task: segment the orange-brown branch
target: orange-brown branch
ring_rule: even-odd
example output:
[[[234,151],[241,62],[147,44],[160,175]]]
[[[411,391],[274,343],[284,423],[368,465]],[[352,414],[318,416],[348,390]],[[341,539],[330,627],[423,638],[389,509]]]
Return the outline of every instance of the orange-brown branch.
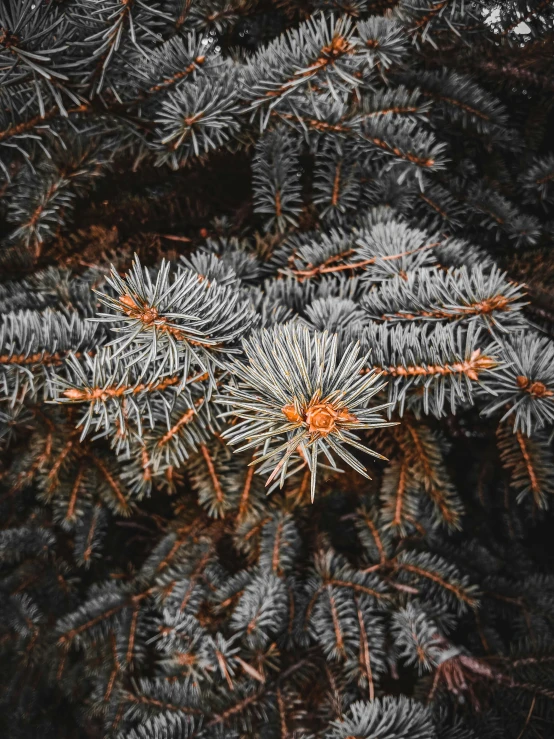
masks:
[[[385,375],[396,377],[441,376],[445,376],[457,374],[463,374],[473,381],[477,381],[480,373],[490,370],[497,366],[497,361],[492,357],[486,355],[482,355],[480,348],[471,353],[470,359],[445,365],[405,366],[400,365],[387,367],[375,366],[374,369]]]
[[[396,567],[430,580],[434,582],[443,588],[451,592],[460,600],[464,602],[473,609],[477,605],[477,601],[471,597],[461,588],[448,582],[437,574],[426,570],[420,567],[406,563],[400,563],[396,562]]]
[[[151,392],[162,391],[178,384],[182,381],[182,377],[176,375],[163,378],[154,383],[142,383],[135,385],[116,385],[104,387],[86,388],[70,388],[64,391],[63,395],[70,400],[87,402],[99,400],[103,402],[111,398],[116,398],[121,397],[127,394],[136,395],[145,392]],[[190,384],[204,381],[208,379],[208,373],[206,372],[187,379],[187,384]]]
[[[58,644],[62,645],[68,645],[75,637],[114,615],[130,605],[138,603],[152,593],[152,588],[149,589],[131,598],[130,601],[126,601],[96,616],[85,623],[75,628],[68,631],[60,636]]]
[[[125,660],[128,665],[131,661],[133,655],[134,645],[136,634],[136,628],[139,612],[139,608],[135,607],[133,611],[129,632],[129,638],[128,645]]]
[[[224,493],[219,479],[217,475],[213,461],[206,445],[202,443],[201,447],[201,451],[207,466],[208,470],[216,495],[217,500],[221,505],[224,501]]]
[[[161,447],[165,446],[179,431],[182,427],[191,422],[191,421],[196,414],[196,408],[191,408],[186,411],[179,419],[172,428],[167,431],[158,443],[158,446]]]
[[[434,248],[442,242],[434,242],[420,247],[397,254],[392,255],[376,256],[360,261],[347,264],[332,266],[328,263],[332,260],[336,260],[352,253],[352,249],[340,255],[336,255],[318,266],[308,268],[304,270],[291,270],[294,275],[301,279],[311,278],[321,274],[333,273],[341,271],[358,269],[375,263],[379,259],[383,261],[393,261],[418,252]]]
[[[333,38],[331,43],[321,49],[320,55],[312,65],[308,69],[300,70],[294,74],[294,79],[289,80],[283,84],[276,90],[266,91],[264,98],[271,99],[280,96],[289,90],[292,85],[296,84],[296,80],[303,78],[307,79],[312,77],[328,67],[333,66],[338,59],[353,52],[354,46],[344,37],[338,35]]]
[[[405,114],[416,113],[419,109],[415,106],[397,106],[395,107],[385,108],[367,113],[362,114],[361,119],[367,119],[382,116],[394,114],[399,115]]]
[[[516,297],[510,298],[503,295],[499,294],[475,303],[471,303],[466,306],[458,306],[455,312],[446,311],[439,308],[427,311],[423,310],[413,313],[407,313],[385,314],[379,317],[382,321],[388,321],[397,319],[412,320],[423,318],[445,319],[447,320],[459,318],[461,316],[488,315],[495,311],[506,312],[510,310],[510,304],[516,300]]]
[[[101,505],[96,504],[93,516],[87,537],[87,545],[84,551],[83,555],[83,559],[86,563],[89,560],[92,552],[92,548],[94,535],[98,521],[98,517],[101,509]]]
[[[240,522],[245,516],[248,504],[254,472],[254,466],[247,467],[247,472],[239,506],[237,518]]]
[[[418,196],[442,217],[446,220],[449,220],[448,214],[443,210],[433,201],[422,193],[418,193]]]
[[[369,135],[361,134],[361,138],[369,141],[379,148],[388,153],[393,154],[399,158],[408,161],[421,167],[427,168],[432,167],[435,163],[435,159],[428,157],[420,157],[410,152],[403,151],[396,146],[389,145],[385,140]]]
[[[331,203],[335,208],[338,203],[340,195],[341,175],[341,161],[339,160],[336,166],[332,194]]]
[[[280,559],[280,549],[282,533],[282,529],[283,527],[282,522],[279,522],[276,532],[274,542],[272,557],[272,569],[277,575],[281,576]]]
[[[120,487],[110,472],[105,465],[103,461],[94,455],[90,455],[92,460],[114,493],[121,506],[121,510],[124,512],[128,512],[130,507]]]
[[[44,351],[28,355],[26,354],[8,354],[0,355],[0,364],[28,365],[39,364],[51,364],[56,365],[61,364],[69,352],[58,352],[52,353]],[[73,355],[78,358],[78,357],[82,356],[81,353],[74,353]],[[88,352],[89,356],[92,356],[93,352]]]
[[[436,477],[435,472],[430,462],[422,441],[416,429],[412,424],[408,423],[405,425],[417,451],[417,457],[423,468],[424,474],[424,483],[427,492],[438,507],[445,521],[452,525],[456,525],[459,518],[459,514],[449,506],[442,493],[436,485]]]
[[[368,681],[369,700],[373,702],[375,695],[374,684],[371,667],[371,663],[369,647],[367,635],[362,613],[356,597],[357,612],[360,634],[360,657],[359,659],[360,667],[365,670]]]
[[[407,481],[407,468],[406,459],[403,459],[400,468],[399,480],[396,489],[396,495],[394,517],[391,525],[397,527],[402,524],[404,502],[405,502],[406,485]]]
[[[32,129],[53,118],[60,113],[57,106],[47,111],[41,116],[36,116],[30,119],[11,126],[0,132],[0,142],[10,138],[13,136],[18,136]],[[90,104],[84,104],[67,110],[68,115],[90,111]]]
[[[344,655],[344,641],[342,631],[339,620],[335,601],[333,595],[332,589],[329,585],[327,588],[333,623],[333,628],[335,633],[336,645],[338,652],[342,655]]]
[[[158,700],[148,696],[142,695],[138,696],[128,692],[125,697],[128,702],[153,706],[160,709],[174,712],[190,714],[201,714],[200,710],[173,704],[164,701]]]
[[[170,86],[174,85],[185,77],[189,75],[196,69],[204,64],[205,60],[205,56],[197,56],[191,64],[184,69],[179,71],[170,77],[155,85],[149,88],[148,93],[155,93],[165,89]]]
[[[522,454],[529,479],[534,500],[536,505],[539,506],[541,498],[541,490],[537,475],[536,475],[529,450],[528,450],[526,441],[521,432],[516,432],[516,437]]]
[[[73,486],[71,492],[68,504],[67,512],[65,517],[66,521],[71,521],[74,516],[77,497],[83,476],[84,472],[84,467],[82,463],[79,467],[77,475]]]
[[[379,553],[380,561],[383,564],[386,560],[386,553],[380,536],[379,531],[375,524],[369,515],[364,514],[363,518],[364,522],[369,529],[373,537],[376,546]]]
[[[482,119],[482,120],[489,121],[490,117],[481,111],[466,104],[459,100],[423,90],[421,95],[437,100],[443,101],[453,106],[461,109],[470,114]]]

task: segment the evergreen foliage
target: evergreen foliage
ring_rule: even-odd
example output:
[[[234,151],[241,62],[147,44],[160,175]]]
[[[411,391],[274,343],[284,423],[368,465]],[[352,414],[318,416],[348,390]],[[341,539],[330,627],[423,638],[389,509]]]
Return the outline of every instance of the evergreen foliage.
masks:
[[[247,739],[530,739],[554,737],[554,585],[552,525],[554,410],[553,109],[554,5],[547,0],[27,0],[4,0],[0,13],[0,735],[16,739]]]

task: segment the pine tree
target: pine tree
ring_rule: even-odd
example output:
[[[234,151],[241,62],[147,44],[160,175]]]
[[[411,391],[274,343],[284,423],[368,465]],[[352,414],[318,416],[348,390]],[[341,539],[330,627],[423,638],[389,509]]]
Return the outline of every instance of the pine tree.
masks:
[[[0,730],[9,739],[247,739],[527,739],[554,736],[554,583],[551,500],[554,489],[553,113],[554,5],[548,0],[105,0],[7,0],[0,4],[0,655]]]

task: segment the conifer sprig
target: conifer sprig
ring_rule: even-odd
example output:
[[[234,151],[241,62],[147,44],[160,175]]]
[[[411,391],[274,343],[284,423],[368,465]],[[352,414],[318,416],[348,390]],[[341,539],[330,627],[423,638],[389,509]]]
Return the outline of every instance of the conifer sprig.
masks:
[[[176,274],[171,274],[168,261],[162,264],[153,283],[149,270],[141,268],[140,261],[136,257],[132,268],[123,279],[113,267],[107,282],[115,294],[98,293],[102,304],[110,308],[112,312],[99,314],[99,321],[115,324],[112,330],[120,336],[109,344],[114,347],[113,357],[121,355],[127,358],[130,364],[141,363],[144,374],[150,368],[153,374],[152,381],[165,372],[174,372],[182,369],[185,377],[193,361],[205,371],[211,371],[206,352],[213,358],[217,352],[233,353],[237,351],[237,341],[252,325],[254,317],[251,307],[235,290],[210,283],[191,270],[182,269]]]
[[[518,332],[502,343],[505,360],[502,370],[495,375],[491,387],[497,396],[488,403],[484,411],[487,415],[504,410],[503,420],[509,417],[513,417],[515,433],[520,430],[530,436],[534,429],[551,425],[554,420],[554,350],[550,341],[534,332]]]
[[[218,402],[229,405],[232,410],[222,413],[223,417],[235,416],[242,420],[225,431],[223,435],[231,445],[242,444],[238,451],[263,447],[253,464],[269,462],[276,464],[267,481],[268,486],[275,478],[283,486],[291,459],[300,455],[309,467],[311,474],[311,499],[315,496],[318,457],[322,452],[334,468],[333,453],[364,476],[368,476],[364,466],[344,447],[349,446],[380,459],[385,457],[361,444],[354,432],[367,429],[396,425],[381,419],[380,412],[390,404],[368,407],[369,402],[384,386],[377,383],[380,376],[372,371],[362,377],[360,373],[368,357],[358,357],[360,348],[355,344],[350,345],[338,356],[338,337],[322,333],[311,333],[308,329],[290,325],[264,330],[243,343],[248,364],[237,361],[230,366],[238,382],[224,386],[226,392],[217,397]]]

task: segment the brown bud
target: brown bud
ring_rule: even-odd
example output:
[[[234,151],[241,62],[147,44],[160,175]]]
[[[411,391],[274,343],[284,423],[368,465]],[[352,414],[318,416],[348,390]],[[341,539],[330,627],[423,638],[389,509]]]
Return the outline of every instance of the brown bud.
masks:
[[[552,392],[548,390],[545,384],[539,381],[537,381],[532,383],[530,387],[528,388],[528,392],[533,395],[540,397],[551,396]]]
[[[309,425],[309,429],[310,433],[318,433],[325,436],[335,430],[338,413],[331,404],[324,403],[315,405],[309,408],[306,413],[306,420]]]
[[[294,423],[302,423],[303,420],[296,410],[295,406],[292,404],[288,404],[281,409],[283,413],[289,422]]]
[[[353,415],[348,412],[347,409],[341,409],[337,414],[337,421],[344,423],[357,423],[358,419]]]
[[[134,310],[138,309],[138,306],[134,299],[129,295],[126,294],[119,297],[119,302],[128,308]]]

